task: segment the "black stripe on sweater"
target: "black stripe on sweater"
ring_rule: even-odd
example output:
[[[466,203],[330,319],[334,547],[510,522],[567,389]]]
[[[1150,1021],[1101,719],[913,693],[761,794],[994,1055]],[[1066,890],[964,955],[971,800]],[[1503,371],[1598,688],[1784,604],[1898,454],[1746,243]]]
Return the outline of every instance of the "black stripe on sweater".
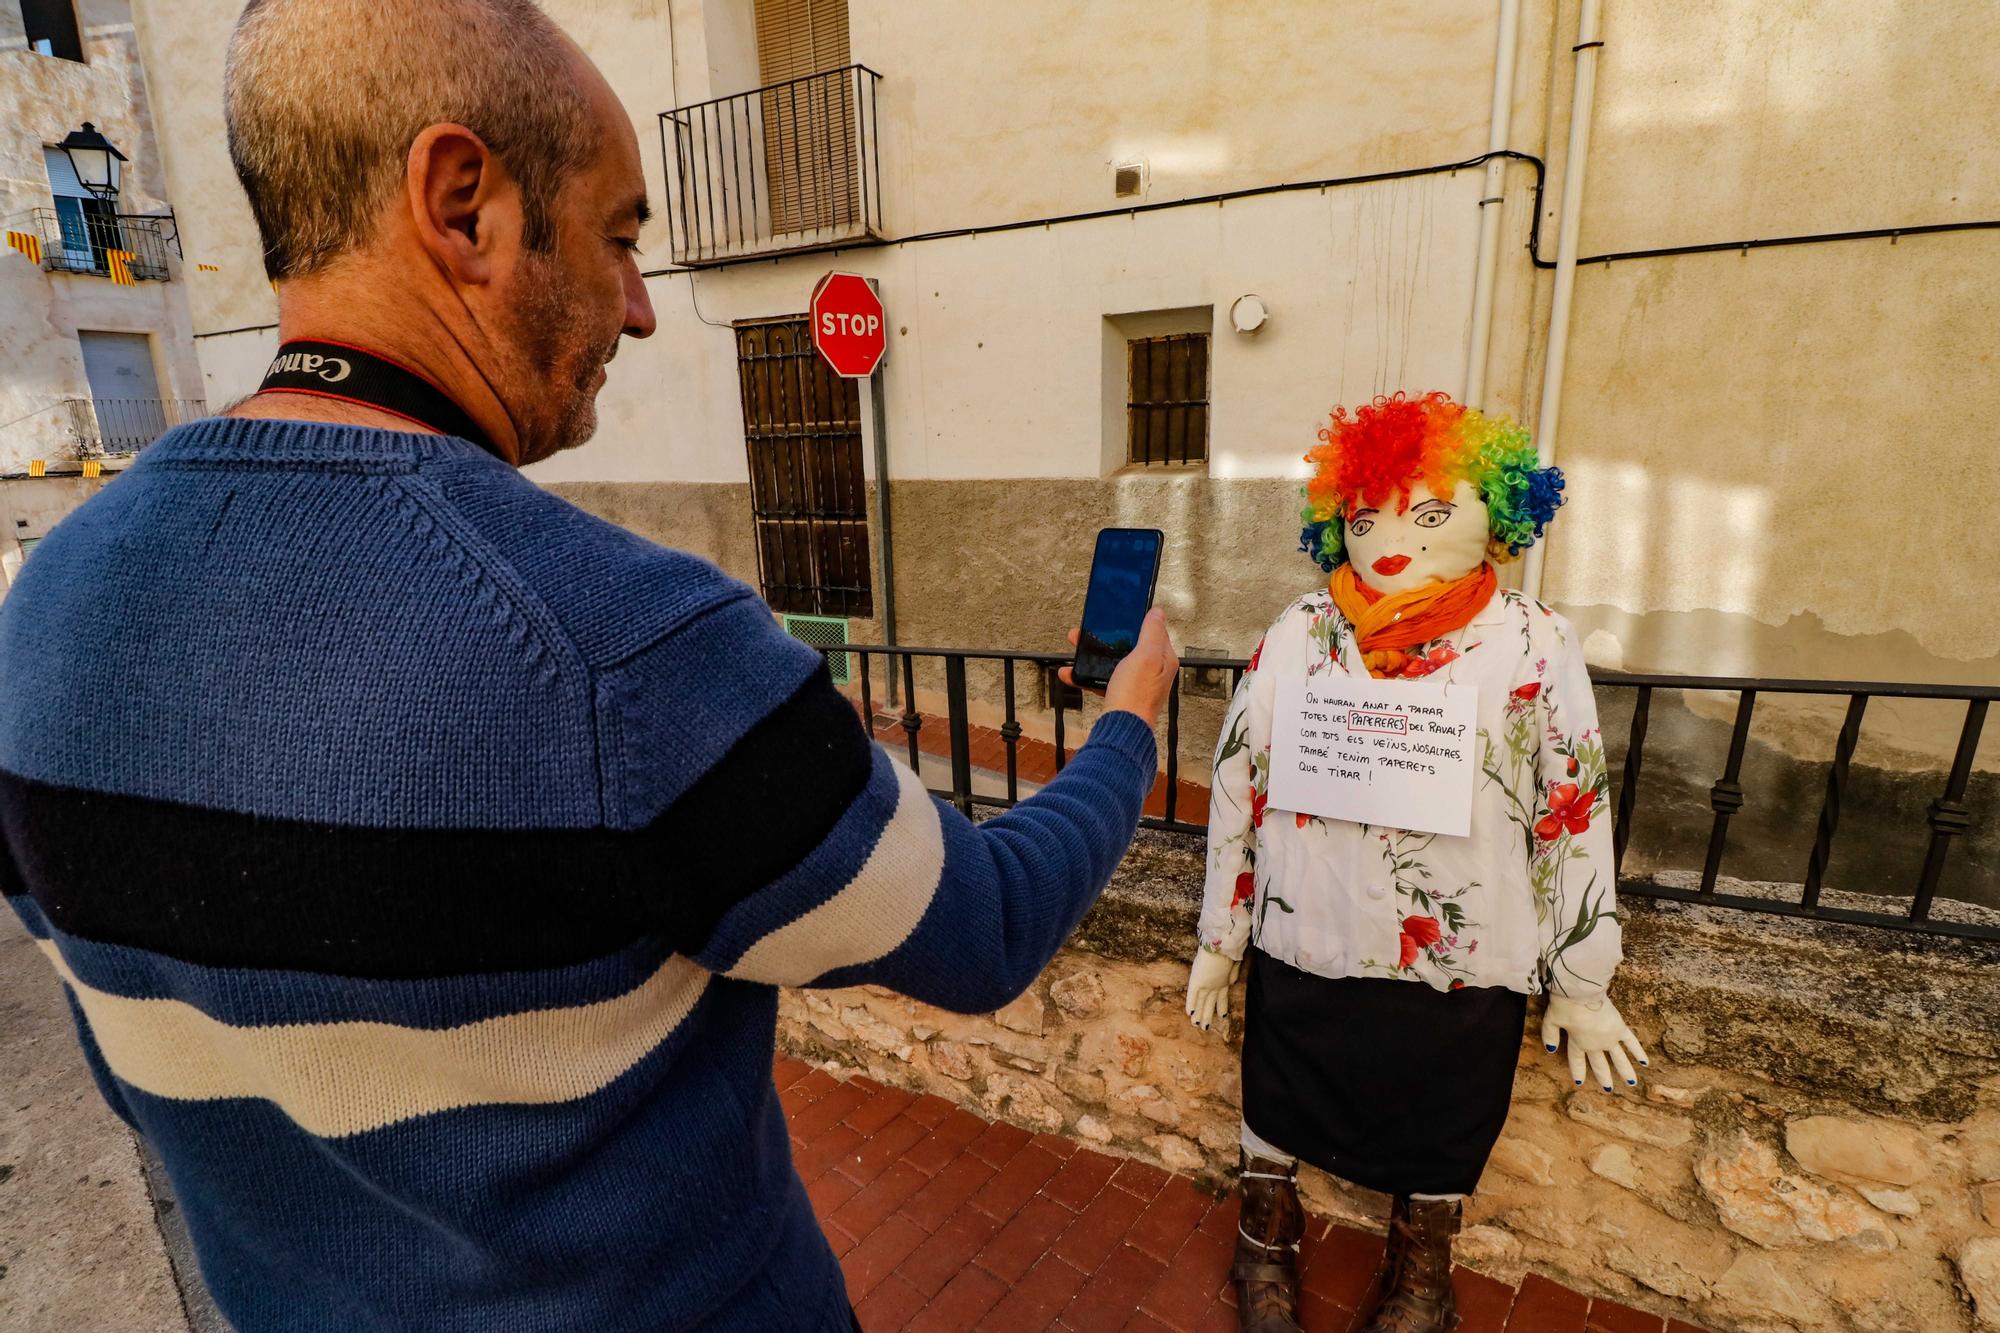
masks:
[[[602,956],[643,935],[662,935],[679,953],[697,953],[728,909],[793,866],[819,845],[869,780],[872,750],[852,707],[821,671],[752,729],[671,807],[643,830],[384,830],[264,818],[176,803],[50,786],[0,771],[0,822],[17,877],[57,928],[88,940],[144,948],[203,965],[288,968],[373,978],[412,978],[566,965]]]

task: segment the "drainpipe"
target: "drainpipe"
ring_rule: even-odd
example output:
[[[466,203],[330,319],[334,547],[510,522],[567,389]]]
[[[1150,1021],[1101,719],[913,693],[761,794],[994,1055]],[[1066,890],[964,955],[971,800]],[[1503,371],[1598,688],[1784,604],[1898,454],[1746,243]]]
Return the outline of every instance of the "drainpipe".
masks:
[[[1581,0],[1573,96],[1560,207],[1555,282],[1547,339],[1544,381],[1535,436],[1540,466],[1554,463],[1572,304],[1597,55],[1603,44],[1599,37],[1600,0]],[[1540,597],[1547,537],[1530,548],[1523,566],[1523,589],[1530,597]]]
[[[1461,402],[1474,407],[1482,406],[1492,325],[1502,214],[1506,159],[1489,158],[1484,175],[1471,324]],[[1501,0],[1489,123],[1488,153],[1500,152],[1509,146],[1517,54],[1521,0]]]

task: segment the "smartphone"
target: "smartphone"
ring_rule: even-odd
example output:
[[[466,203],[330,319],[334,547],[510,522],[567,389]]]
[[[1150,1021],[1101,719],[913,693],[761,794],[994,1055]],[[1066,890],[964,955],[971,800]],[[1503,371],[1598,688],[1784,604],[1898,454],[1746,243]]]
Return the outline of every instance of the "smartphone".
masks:
[[[1119,661],[1135,647],[1143,622],[1153,600],[1163,544],[1163,533],[1158,529],[1106,528],[1098,533],[1072,672],[1077,684],[1103,689]]]

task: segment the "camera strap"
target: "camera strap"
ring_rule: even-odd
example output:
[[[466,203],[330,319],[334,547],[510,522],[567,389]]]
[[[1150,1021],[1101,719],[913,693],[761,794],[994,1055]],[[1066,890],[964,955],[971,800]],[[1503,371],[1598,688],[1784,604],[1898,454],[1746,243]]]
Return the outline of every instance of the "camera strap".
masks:
[[[283,342],[257,390],[261,393],[295,393],[349,402],[387,412],[441,433],[461,437],[491,451],[492,443],[472,419],[446,392],[424,376],[400,364],[352,345],[324,340],[304,339]]]

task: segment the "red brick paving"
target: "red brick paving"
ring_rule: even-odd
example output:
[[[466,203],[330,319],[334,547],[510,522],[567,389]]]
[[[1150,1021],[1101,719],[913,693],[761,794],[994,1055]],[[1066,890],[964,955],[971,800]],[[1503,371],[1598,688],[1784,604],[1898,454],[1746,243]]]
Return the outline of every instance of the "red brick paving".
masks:
[[[1585,1325],[1587,1333],[1664,1333],[1665,1321],[1663,1317],[1603,1300],[1592,1301]]]
[[[1539,1333],[1583,1333],[1589,1306],[1588,1298],[1560,1286],[1537,1274],[1529,1274],[1523,1282],[1510,1317],[1509,1330],[1518,1326],[1532,1328]]]
[[[1237,1326],[1229,1279],[1238,1207],[1234,1194],[1216,1201],[1189,1179],[1141,1162],[1113,1158],[1067,1140],[986,1121],[935,1096],[913,1097],[861,1077],[843,1080],[782,1056],[773,1071],[792,1131],[794,1160],[841,1265],[865,1333],[1066,1330],[1070,1333],[1231,1333]],[[1534,1274],[1516,1288],[1462,1268],[1456,1274],[1463,1333],[1699,1333],[1695,1326],[1582,1295]],[[1307,1333],[1348,1333],[1382,1250],[1381,1237],[1314,1218],[1302,1247],[1301,1322]]]

